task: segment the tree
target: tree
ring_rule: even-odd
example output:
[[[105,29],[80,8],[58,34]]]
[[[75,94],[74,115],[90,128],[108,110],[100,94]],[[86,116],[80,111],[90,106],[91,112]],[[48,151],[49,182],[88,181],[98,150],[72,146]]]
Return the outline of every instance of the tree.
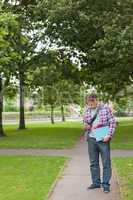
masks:
[[[3,122],[2,118],[3,106],[3,101],[2,88],[3,88],[2,85],[2,78],[0,75],[0,92],[1,90],[0,99],[0,137],[5,136],[5,134],[3,128]]]
[[[78,71],[77,67],[71,62],[68,56],[63,54],[64,52],[57,50],[50,50],[46,52],[45,53],[45,54],[40,53],[40,55],[36,55],[34,63],[36,67],[36,68],[33,73],[33,76],[31,76],[33,88],[39,88],[40,93],[39,93],[42,97],[44,104],[45,105],[49,104],[51,107],[51,122],[54,123],[54,119],[53,115],[55,106],[59,105],[61,106],[62,116],[63,121],[64,119],[64,105],[70,103],[71,103],[76,99],[73,99],[74,94],[77,92],[77,88],[80,89],[76,87],[78,80],[76,76],[74,75],[79,72]]]
[[[39,67],[34,71],[33,76],[33,87],[39,88],[38,89],[38,93],[42,98],[43,105],[50,105],[51,109],[51,115],[50,113],[51,119],[51,123],[54,124],[54,109],[57,104],[58,92],[56,88],[56,83],[59,81],[60,77],[60,73],[57,69],[56,65],[54,64],[52,60],[51,61],[50,63],[46,65],[46,63],[41,67]]]
[[[12,47],[12,44],[10,40],[7,40],[8,35],[11,34],[11,35],[15,33],[13,32],[16,32],[17,28],[16,16],[14,15],[10,12],[4,12],[3,8],[2,10],[2,6],[0,3],[0,136],[5,136],[5,134],[3,128],[2,114],[3,110],[3,95],[4,91],[3,82],[3,76],[6,80],[6,84],[4,86],[8,85],[11,76],[11,72],[10,65],[12,62],[17,56]]]
[[[111,26],[107,25],[109,26],[104,27],[105,31],[104,29],[105,34],[104,38],[99,40],[93,47],[94,47],[90,54],[90,59],[94,59],[94,62],[90,67],[94,75],[94,82],[99,85],[99,88],[104,90],[109,92],[107,93],[111,93],[110,97],[115,98],[117,98],[120,90],[125,89],[126,89],[127,85],[131,85],[131,83],[132,83],[130,79],[133,75],[132,65],[133,63],[132,61],[133,41],[132,37],[133,33],[133,23],[126,25],[124,29],[121,26],[122,20],[120,15],[118,20]]]
[[[104,0],[102,2],[98,0],[94,1],[80,0],[72,1],[62,0],[64,1],[57,0],[55,5],[55,1],[51,1],[51,5],[49,13],[52,13],[49,18],[47,32],[52,42],[54,42],[59,46],[64,46],[64,48],[70,48],[71,54],[75,52],[75,56],[79,57],[81,64],[81,68],[82,80],[83,80],[90,84],[97,85],[98,89],[108,93],[112,93],[111,97],[113,98],[121,88],[125,88],[130,82],[130,78],[131,80],[133,75],[132,66],[132,22],[132,13],[133,5],[131,1],[125,0],[126,1],[120,0],[121,1],[114,0],[108,1]]]
[[[32,65],[33,58],[36,54],[36,50],[38,43],[38,38],[37,40],[38,35],[33,32],[37,31],[36,27],[37,25],[37,21],[35,24],[34,10],[36,5],[36,1],[10,1],[6,0],[8,1],[4,1],[3,6],[4,9],[11,11],[15,14],[17,14],[18,29],[14,36],[10,34],[9,33],[8,38],[12,43],[14,50],[17,54],[19,58],[14,61],[13,74],[19,81],[19,85],[20,103],[20,110],[19,125],[19,129],[25,129],[25,111],[24,107],[25,99],[25,89],[27,81],[27,74],[29,70],[32,71],[30,68]]]
[[[62,121],[65,121],[64,106],[67,105],[75,103],[76,104],[80,104],[80,85],[76,84],[71,80],[67,80],[63,79],[59,81],[58,81],[56,85],[55,86],[58,92],[58,103],[60,106],[61,107],[61,111]]]

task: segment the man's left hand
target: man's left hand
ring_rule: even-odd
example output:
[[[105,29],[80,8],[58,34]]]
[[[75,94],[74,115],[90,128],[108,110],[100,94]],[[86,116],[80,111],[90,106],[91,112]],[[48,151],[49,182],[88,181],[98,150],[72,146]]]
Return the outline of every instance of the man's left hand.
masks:
[[[108,135],[104,137],[103,142],[107,143],[108,142],[111,140],[111,136],[109,135]]]

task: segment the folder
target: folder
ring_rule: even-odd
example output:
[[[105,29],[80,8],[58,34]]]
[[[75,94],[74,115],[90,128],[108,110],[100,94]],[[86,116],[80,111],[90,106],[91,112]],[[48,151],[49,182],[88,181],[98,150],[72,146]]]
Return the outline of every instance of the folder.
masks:
[[[109,126],[103,126],[105,127],[101,127],[93,130],[92,133],[93,135],[96,139],[96,141],[102,141],[104,137],[108,135],[110,131]]]

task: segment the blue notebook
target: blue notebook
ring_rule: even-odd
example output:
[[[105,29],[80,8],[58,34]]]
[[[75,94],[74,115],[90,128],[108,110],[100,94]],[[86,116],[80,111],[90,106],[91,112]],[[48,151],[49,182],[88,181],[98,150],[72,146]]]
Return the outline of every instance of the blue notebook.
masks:
[[[102,141],[105,136],[109,134],[110,128],[109,130],[109,126],[105,126],[105,127],[98,128],[93,130],[92,133],[93,135],[96,139],[96,141]]]

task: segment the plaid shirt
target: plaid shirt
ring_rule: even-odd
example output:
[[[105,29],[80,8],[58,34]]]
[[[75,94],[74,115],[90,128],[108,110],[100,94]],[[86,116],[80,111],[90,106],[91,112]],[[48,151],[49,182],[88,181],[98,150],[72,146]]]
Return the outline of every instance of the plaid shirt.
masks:
[[[109,134],[111,137],[114,133],[116,125],[116,122],[112,112],[110,108],[107,106],[103,104],[99,106],[101,107],[100,108],[98,113],[99,117],[99,122],[98,127],[108,125],[110,130]],[[92,118],[93,118],[91,110],[92,110],[91,108],[87,108],[84,114],[83,119],[84,123],[88,123],[86,124],[90,123]]]

